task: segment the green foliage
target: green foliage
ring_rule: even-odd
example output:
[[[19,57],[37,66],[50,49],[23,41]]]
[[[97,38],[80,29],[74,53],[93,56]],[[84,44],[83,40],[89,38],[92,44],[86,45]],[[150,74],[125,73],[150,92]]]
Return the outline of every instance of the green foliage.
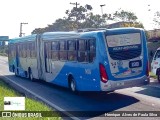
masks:
[[[81,24],[81,28],[100,28],[106,26],[106,19],[105,21],[106,17],[106,16],[101,17],[101,16],[97,14],[95,15],[91,12],[92,13],[88,13],[86,17],[86,20],[82,23]]]
[[[40,34],[45,32],[46,31],[45,28],[35,28],[37,29],[33,30],[31,34]]]
[[[154,14],[154,18],[153,21],[154,21],[156,26],[160,27],[160,12],[158,11]]]
[[[113,14],[113,18],[111,18],[115,21],[120,21],[125,23],[121,26],[124,27],[133,27],[140,28],[144,28],[143,24],[141,22],[137,22],[137,18],[138,19],[136,15],[132,12],[122,10],[120,11],[121,12],[117,11]]]
[[[4,56],[8,56],[8,45],[4,45],[6,46],[0,46],[0,55]]]
[[[0,94],[1,92],[0,97],[0,111],[3,111],[4,109],[4,97],[21,97],[22,95],[13,89],[0,79]],[[28,111],[52,111],[54,110],[50,108],[46,105],[41,102],[31,99],[27,97],[25,97],[25,110]],[[59,117],[45,117],[39,118],[40,117],[35,118],[37,117],[33,118],[34,117],[26,118],[28,117],[24,118],[23,119],[24,120],[60,120],[63,118]],[[9,118],[5,117],[7,118],[1,118],[1,120],[22,120],[22,119],[21,117]],[[55,112],[54,114],[56,114],[53,116],[59,116],[59,114]]]
[[[126,22],[121,26],[124,27],[133,27],[140,28],[144,28],[143,24],[139,22]]]
[[[122,10],[119,12],[120,11],[116,11],[113,15],[114,20],[119,21],[130,22],[134,22],[138,19],[136,15],[132,12]]]

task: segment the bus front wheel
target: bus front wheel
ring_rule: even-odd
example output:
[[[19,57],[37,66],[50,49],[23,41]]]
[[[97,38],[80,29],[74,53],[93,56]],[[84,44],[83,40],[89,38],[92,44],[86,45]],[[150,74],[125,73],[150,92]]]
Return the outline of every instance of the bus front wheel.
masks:
[[[28,74],[29,72],[29,78],[33,83],[34,80],[33,75],[31,70],[29,70]]]
[[[14,70],[15,76],[19,76],[19,71],[20,70],[16,69]]]

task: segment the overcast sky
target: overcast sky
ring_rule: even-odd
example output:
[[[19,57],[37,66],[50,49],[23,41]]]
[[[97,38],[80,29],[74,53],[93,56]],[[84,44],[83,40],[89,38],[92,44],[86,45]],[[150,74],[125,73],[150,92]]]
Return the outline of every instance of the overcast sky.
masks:
[[[160,11],[160,0],[1,0],[0,3],[0,36],[9,36],[9,38],[17,37],[19,36],[20,28],[20,23],[23,22],[29,23],[27,25],[23,25],[23,32],[27,35],[31,34],[32,31],[36,28],[41,28],[45,27],[49,24],[50,24],[54,23],[56,19],[65,17],[65,10],[70,9],[74,6],[69,3],[72,2],[77,2],[81,5],[83,6],[86,4],[90,4],[93,8],[93,13],[96,14],[101,14],[101,10],[100,5],[103,4],[107,5],[103,7],[103,13],[113,13],[119,9],[127,10],[135,13],[135,14],[138,18],[138,20],[144,24],[145,29],[149,30],[155,28],[152,23],[153,23],[153,15],[156,11]],[[151,9],[151,11],[147,10]]]

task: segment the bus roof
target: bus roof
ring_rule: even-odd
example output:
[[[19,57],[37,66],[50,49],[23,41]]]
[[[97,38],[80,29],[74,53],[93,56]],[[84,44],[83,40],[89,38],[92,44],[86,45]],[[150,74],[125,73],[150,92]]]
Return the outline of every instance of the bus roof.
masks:
[[[28,41],[34,41],[35,40],[37,35],[35,34],[32,35],[21,37],[9,39],[9,43],[14,43],[23,42],[27,40]]]
[[[67,38],[71,39],[72,38],[77,38],[84,37],[93,36],[93,37],[98,33],[105,33],[106,35],[109,34],[121,34],[126,33],[127,30],[127,33],[132,32],[132,34],[134,30],[134,32],[138,32],[144,29],[139,28],[129,27],[123,27],[125,28],[120,28],[104,29],[105,28],[101,29],[94,29],[93,31],[91,30],[92,31],[80,32],[73,31],[71,32],[60,32],[62,31],[56,32],[46,32],[42,34],[40,34],[41,38],[45,40],[56,39],[60,39]],[[33,34],[33,35],[26,36],[17,38],[9,39],[9,43],[15,43],[27,41],[32,41],[36,40],[37,34]]]
[[[127,30],[127,33],[131,32],[135,31],[133,32],[138,32],[144,30],[142,28],[128,27],[123,27],[121,28],[117,28],[107,29],[106,32],[110,34],[111,33],[113,34],[117,33],[122,34],[126,32]]]
[[[59,38],[57,39],[68,38],[77,38],[81,35],[79,33],[73,32],[45,32],[47,33],[43,33],[41,36],[41,38],[46,40],[50,39],[54,39],[52,38],[56,39]]]

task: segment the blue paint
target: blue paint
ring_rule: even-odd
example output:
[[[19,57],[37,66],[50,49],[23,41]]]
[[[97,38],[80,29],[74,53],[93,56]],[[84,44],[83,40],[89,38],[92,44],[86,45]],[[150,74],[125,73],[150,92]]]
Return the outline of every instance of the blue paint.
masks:
[[[141,84],[135,80],[138,80],[144,84],[144,81],[148,79],[146,74],[147,66],[148,59],[147,52],[146,38],[144,30],[136,28],[121,28],[117,29],[111,29],[99,31],[86,32],[82,33],[66,32],[50,32],[39,35],[32,35],[20,38],[11,39],[8,45],[14,45],[18,43],[26,44],[29,42],[33,42],[36,46],[37,57],[35,59],[37,62],[36,70],[29,62],[24,65],[21,65],[22,62],[19,56],[9,57],[9,66],[11,72],[13,64],[20,72],[19,76],[24,76],[30,66],[34,77],[36,72],[38,71],[38,75],[37,78],[56,84],[61,86],[68,87],[69,82],[68,81],[70,74],[74,78],[76,85],[76,89],[82,91],[106,91],[120,89],[117,85],[118,82],[124,82],[124,85],[120,86],[122,88],[129,87],[128,83],[133,83],[139,85]],[[85,40],[86,49],[85,52],[87,58],[85,59],[88,60],[93,56],[93,61],[78,62],[78,60],[73,61],[65,60],[64,61],[60,60],[52,60],[51,58],[47,58],[47,54],[45,48],[45,43],[48,42],[58,41],[58,46],[62,40],[65,41],[70,40],[75,41],[76,45],[75,44],[76,49],[73,51],[76,51],[76,58],[78,58],[78,40]],[[121,46],[109,47],[107,43],[107,36],[122,35],[127,35],[125,34],[134,35],[140,35],[140,43],[132,45]],[[108,82],[104,83],[101,81],[100,72],[100,64],[102,64],[108,77]],[[131,64],[135,61],[141,61],[139,66],[132,67]],[[89,48],[89,41],[91,40],[95,41],[95,47],[94,45]],[[95,48],[95,55],[90,53],[90,49]],[[32,62],[32,59],[26,58],[24,60]],[[66,47],[68,50],[68,43]],[[138,50],[138,53],[134,52]],[[46,70],[48,65],[48,71]],[[128,56],[126,55],[128,52]]]

